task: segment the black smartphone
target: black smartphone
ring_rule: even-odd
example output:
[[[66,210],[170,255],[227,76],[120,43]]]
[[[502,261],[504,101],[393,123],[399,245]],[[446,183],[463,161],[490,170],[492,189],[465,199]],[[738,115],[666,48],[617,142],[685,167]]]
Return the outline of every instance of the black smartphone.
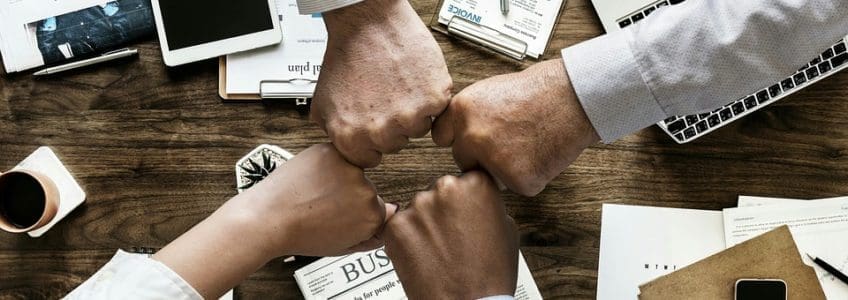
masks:
[[[785,281],[778,279],[740,279],[736,281],[735,292],[735,300],[787,300],[787,286]]]

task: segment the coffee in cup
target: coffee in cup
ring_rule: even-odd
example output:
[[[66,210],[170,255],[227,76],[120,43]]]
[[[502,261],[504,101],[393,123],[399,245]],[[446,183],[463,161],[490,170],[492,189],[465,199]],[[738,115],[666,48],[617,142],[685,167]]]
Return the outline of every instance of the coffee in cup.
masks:
[[[58,209],[59,199],[58,191],[54,182],[42,174],[31,170],[15,170],[0,174],[0,229],[14,233],[23,233],[32,231],[47,225],[55,216]]]

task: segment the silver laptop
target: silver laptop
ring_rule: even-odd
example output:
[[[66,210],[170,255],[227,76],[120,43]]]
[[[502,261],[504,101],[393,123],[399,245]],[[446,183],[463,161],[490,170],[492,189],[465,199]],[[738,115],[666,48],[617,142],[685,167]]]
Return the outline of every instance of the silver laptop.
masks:
[[[752,91],[746,96],[739,99],[728,99],[728,104],[706,113],[692,115],[671,117],[657,124],[661,128],[679,144],[690,142],[748,114],[813,84],[848,67],[848,36],[826,49],[818,56],[789,76],[767,87]],[[627,1],[615,0],[592,0],[594,6],[606,31],[610,32],[630,26],[650,17],[654,11],[661,9],[673,9],[674,6],[688,0],[631,0]]]

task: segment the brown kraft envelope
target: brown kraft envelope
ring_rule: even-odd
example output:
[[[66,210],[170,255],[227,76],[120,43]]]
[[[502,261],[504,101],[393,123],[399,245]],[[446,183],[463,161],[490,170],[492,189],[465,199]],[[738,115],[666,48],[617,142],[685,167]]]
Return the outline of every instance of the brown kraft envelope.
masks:
[[[782,279],[787,283],[788,300],[805,299],[826,299],[814,269],[804,264],[788,227],[784,225],[750,240],[744,242],[669,274],[660,277],[652,281],[640,286],[640,300],[661,299],[734,299],[735,282],[742,278],[755,278]]]

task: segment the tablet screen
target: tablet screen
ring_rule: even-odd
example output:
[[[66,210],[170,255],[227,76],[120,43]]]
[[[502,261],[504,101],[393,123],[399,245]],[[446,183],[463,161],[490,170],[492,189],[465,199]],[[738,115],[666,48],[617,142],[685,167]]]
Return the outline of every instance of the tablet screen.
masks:
[[[267,0],[160,0],[159,3],[168,46],[171,50],[175,50],[267,30],[274,29]]]

